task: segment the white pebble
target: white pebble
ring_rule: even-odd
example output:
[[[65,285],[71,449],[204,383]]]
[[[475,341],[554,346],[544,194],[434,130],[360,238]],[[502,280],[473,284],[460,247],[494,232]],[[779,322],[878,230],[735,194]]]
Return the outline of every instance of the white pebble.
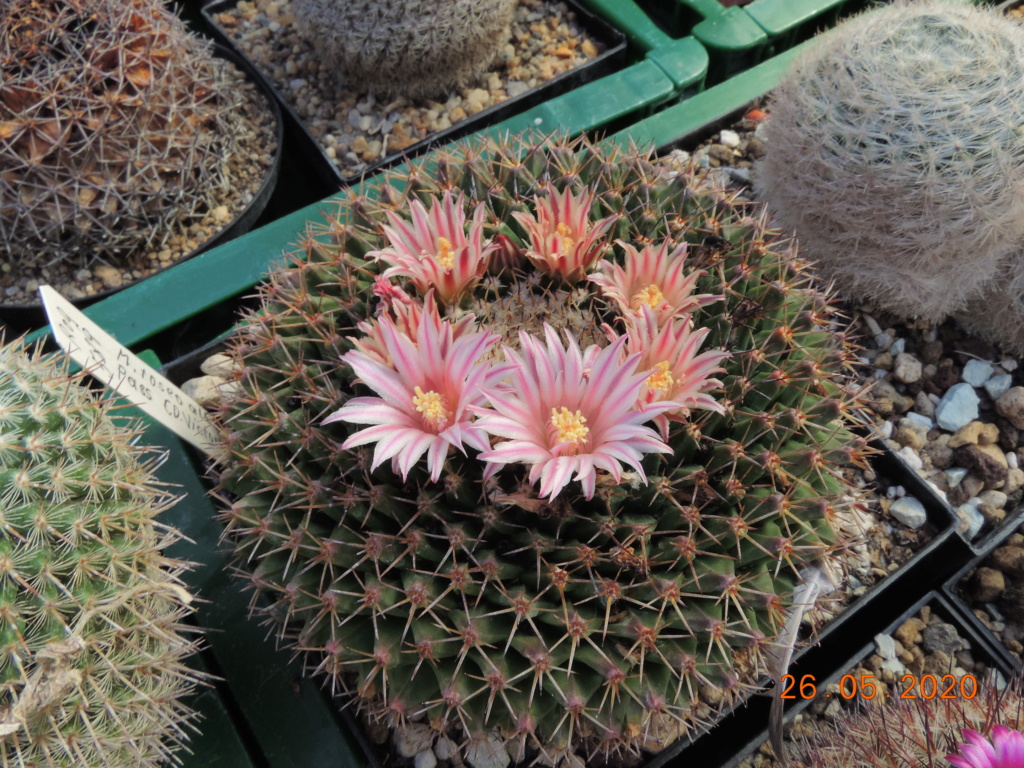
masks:
[[[863,318],[870,331],[873,336],[879,336],[882,332],[882,328],[875,319],[871,315],[865,314]]]
[[[971,359],[965,365],[961,377],[963,381],[968,383],[975,387],[980,387],[984,385],[992,375],[993,371],[993,366],[989,363],[981,360]]]
[[[906,341],[904,338],[899,338],[894,341],[889,350],[891,354],[895,356],[905,351]]]
[[[925,342],[935,342],[938,338],[938,329],[933,327],[929,329],[925,332],[924,337]]]
[[[894,429],[893,421],[886,421],[876,427],[882,439],[891,439]]]
[[[954,467],[945,471],[946,480],[951,489],[958,486],[969,472],[966,468],[958,467]]]
[[[912,470],[919,471],[923,469],[923,461],[916,451],[915,451],[909,446],[903,446],[897,453]]]
[[[1005,392],[1009,390],[1012,384],[1012,375],[1008,373],[993,376],[984,383],[984,388],[991,398],[995,400],[1002,396]]]
[[[904,525],[912,529],[917,529],[923,526],[927,521],[927,514],[923,505],[914,497],[908,495],[900,498],[893,502],[889,511],[894,518]]]
[[[948,390],[937,405],[935,417],[937,424],[943,429],[954,432],[972,421],[976,420],[979,414],[978,407],[980,401],[973,387],[969,383],[963,382],[955,385]]]
[[[920,427],[926,431],[933,429],[936,426],[934,420],[922,414],[912,411],[906,414],[904,418],[913,424]]]
[[[957,508],[956,513],[962,524],[958,528],[968,540],[973,539],[979,533],[985,522],[984,516],[970,503],[966,503]]]
[[[303,78],[297,78],[290,81],[289,84],[290,89],[294,91],[301,89],[307,85],[307,80]]]
[[[1012,372],[1016,370],[1018,366],[1018,362],[1014,359],[1006,359],[1001,361],[1000,365],[1004,370],[1008,372]]]
[[[719,138],[719,142],[723,145],[729,148],[734,149],[738,147],[740,143],[740,138],[739,134],[731,130],[725,129],[720,132]]]
[[[1005,454],[1007,460],[1008,468],[1011,469],[1019,468],[1019,460],[1016,452],[1011,451]]]

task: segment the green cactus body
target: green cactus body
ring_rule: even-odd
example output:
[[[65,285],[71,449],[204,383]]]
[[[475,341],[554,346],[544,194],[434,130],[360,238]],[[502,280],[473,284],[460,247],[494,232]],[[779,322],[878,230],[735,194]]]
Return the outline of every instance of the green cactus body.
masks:
[[[602,148],[584,141],[533,143],[525,140],[449,152],[386,181],[374,198],[351,195],[325,225],[313,225],[293,264],[274,273],[263,287],[263,311],[251,317],[235,351],[241,393],[223,407],[232,460],[218,480],[230,507],[222,514],[238,561],[282,633],[333,686],[353,694],[368,715],[396,728],[427,726],[462,746],[466,760],[486,749],[519,759],[569,760],[655,751],[707,724],[712,715],[752,691],[802,566],[825,559],[841,546],[831,520],[852,501],[842,467],[862,456],[862,443],[846,429],[853,403],[843,388],[851,354],[843,338],[831,331],[829,298],[815,290],[791,243],[770,235],[758,211],[689,172],[670,172],[641,151]],[[695,288],[694,328],[710,328],[703,345],[725,370],[711,395],[721,413],[694,409],[688,419],[669,421],[669,455],[648,454],[641,472],[600,473],[589,495],[582,479],[546,496],[517,464],[485,477],[477,450],[450,451],[435,482],[421,459],[405,473],[385,462],[376,467],[372,446],[341,449],[357,428],[325,419],[367,392],[342,360],[373,315],[371,287],[383,301],[389,297],[372,252],[386,244],[387,211],[405,221],[421,200],[464,199],[467,218],[480,204],[486,241],[498,242],[486,273],[441,307],[447,323],[473,316],[525,356],[523,328],[539,338],[543,323],[606,346],[598,326],[625,318],[587,279],[547,275],[525,256],[528,217],[567,190],[594,197],[587,237],[560,229],[556,257],[604,231],[603,256],[584,273],[622,255],[623,244],[688,244],[688,269],[703,270]],[[582,404],[552,411],[549,429],[581,450],[601,421]],[[452,397],[417,388],[414,402],[425,420],[445,413]],[[441,261],[457,265],[458,246],[452,234],[441,245]],[[647,383],[667,386],[669,372],[655,365]],[[654,284],[636,294],[655,303]]]
[[[150,768],[172,758],[193,715],[183,701],[200,678],[183,663],[196,647],[182,621],[190,614],[189,597],[178,579],[184,564],[161,556],[161,549],[177,540],[179,534],[157,523],[155,517],[174,502],[156,483],[152,472],[159,457],[137,445],[138,429],[113,413],[114,408],[68,376],[66,365],[25,350],[17,341],[4,346],[0,338],[0,764],[5,767]]]
[[[509,37],[516,0],[293,0],[297,27],[323,56],[324,66],[335,69],[343,85],[361,90],[372,89],[378,94],[401,95],[416,99],[439,97],[454,88],[470,84],[486,70]]]
[[[755,165],[755,187],[760,197],[769,202],[781,225],[795,233],[811,258],[848,293],[901,317],[937,321],[960,308],[998,273],[1004,257],[1016,247],[1024,230],[1024,30],[997,10],[946,0],[919,0],[882,6],[849,20],[821,38],[798,61],[771,99],[771,118],[764,126],[768,154]]]

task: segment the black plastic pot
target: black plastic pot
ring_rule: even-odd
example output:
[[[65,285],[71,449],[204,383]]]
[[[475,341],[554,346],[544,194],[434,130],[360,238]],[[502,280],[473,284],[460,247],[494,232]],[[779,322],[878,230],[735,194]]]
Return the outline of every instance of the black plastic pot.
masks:
[[[960,585],[979,567],[983,566],[993,551],[1003,545],[1006,539],[1024,523],[1024,507],[1009,517],[1000,528],[999,536],[994,535],[987,537],[985,546],[977,549],[975,556],[952,575],[943,586],[943,591],[949,600],[964,617],[964,621],[972,625],[978,633],[988,641],[1002,661],[1011,668],[1020,671],[1024,668],[1021,661],[1014,657],[993,632],[975,615],[974,611],[964,598]]]
[[[625,61],[627,44],[625,36],[573,0],[563,0],[572,10],[590,35],[605,44],[606,50],[591,61],[557,76],[499,104],[494,105],[443,130],[430,135],[400,151],[390,153],[352,177],[343,175],[294,109],[265,73],[258,72],[267,89],[273,93],[286,117],[289,133],[303,158],[314,168],[321,180],[335,191],[359,182],[362,178],[405,159],[421,154],[431,148],[459,139],[612,72]],[[241,56],[246,57],[233,39],[215,19],[216,15],[234,8],[238,0],[216,0],[202,8],[202,16],[215,38]]]
[[[262,183],[253,198],[233,220],[192,252],[176,262],[141,279],[151,277],[249,231],[257,221],[267,206],[273,193],[280,173],[284,134],[284,123],[281,111],[273,94],[246,59],[227,47],[218,45],[214,49],[215,55],[234,64],[256,85],[274,119],[276,147],[271,164]],[[47,324],[45,314],[40,303],[22,304],[5,304],[0,301],[0,324],[8,323],[12,330],[28,330]],[[123,286],[95,293],[91,296],[69,299],[76,307],[83,308],[114,294],[133,283],[127,283]]]

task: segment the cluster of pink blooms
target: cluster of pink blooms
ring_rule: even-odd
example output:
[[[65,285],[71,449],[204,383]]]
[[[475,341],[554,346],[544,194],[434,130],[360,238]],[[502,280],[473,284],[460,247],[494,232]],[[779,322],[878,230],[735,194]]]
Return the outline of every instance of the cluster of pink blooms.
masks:
[[[1024,734],[1001,725],[993,726],[991,742],[975,731],[966,728],[962,733],[967,742],[960,746],[960,755],[946,755],[946,760],[956,768],[1024,768]]]
[[[670,420],[685,420],[691,409],[723,410],[707,390],[721,383],[713,378],[727,352],[698,352],[708,329],[695,329],[690,312],[721,297],[692,294],[700,272],[684,273],[685,247],[664,242],[639,249],[619,240],[626,257],[622,266],[601,258],[610,248],[606,236],[616,217],[591,222],[592,193],[549,190],[537,201],[535,215],[513,214],[529,238],[523,254],[538,270],[566,283],[589,280],[626,321],[624,335],[605,325],[609,345],[582,348],[568,332],[563,339],[545,323],[543,340],[521,332],[519,350],[503,347],[504,362],[491,362],[490,352],[501,336],[477,328],[476,318],[442,319],[436,305],[455,306],[482,278],[497,244],[483,242],[484,207],[477,207],[467,225],[464,197],[447,192],[428,209],[418,201],[411,202],[411,221],[391,213],[384,231],[390,245],[372,254],[387,265],[373,291],[382,300],[378,317],[359,326],[363,334],[343,359],[375,396],[353,398],[323,422],[343,421],[366,426],[344,442],[343,449],[374,443],[373,468],[390,458],[403,479],[424,455],[432,482],[439,480],[450,449],[477,451],[487,478],[507,464],[524,464],[541,497],[554,498],[575,478],[587,499],[593,497],[599,470],[621,483],[624,464],[646,482],[641,462],[645,453],[672,453],[667,443]],[[421,298],[413,298],[391,280],[405,277]]]

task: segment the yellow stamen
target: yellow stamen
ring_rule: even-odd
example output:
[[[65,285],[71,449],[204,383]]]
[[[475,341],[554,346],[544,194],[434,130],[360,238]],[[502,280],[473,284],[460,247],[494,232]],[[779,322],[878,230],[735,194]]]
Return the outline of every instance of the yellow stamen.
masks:
[[[560,411],[556,408],[552,408],[550,424],[555,431],[554,435],[556,443],[572,442],[577,446],[583,445],[589,434],[589,428],[585,426],[586,419],[578,409],[573,415],[564,405]]]
[[[674,379],[669,369],[670,366],[668,361],[664,361],[657,364],[654,368],[654,373],[651,374],[646,381],[647,386],[652,390],[667,391],[671,390],[674,383]]]
[[[556,230],[558,235],[562,237],[561,246],[562,244],[561,252],[567,254],[575,245],[575,240],[570,236],[572,233],[572,228],[563,222],[557,225]]]
[[[454,254],[451,243],[446,237],[438,237],[438,246],[439,252],[436,259],[438,264],[447,272],[454,267]]]
[[[664,301],[664,297],[659,287],[655,284],[651,284],[634,294],[630,303],[631,308],[638,309],[645,304],[652,309],[657,309]]]
[[[417,411],[422,414],[424,419],[431,428],[439,430],[447,426],[452,417],[452,413],[445,398],[440,394],[432,390],[425,393],[417,385],[414,389],[415,396],[411,399]]]

